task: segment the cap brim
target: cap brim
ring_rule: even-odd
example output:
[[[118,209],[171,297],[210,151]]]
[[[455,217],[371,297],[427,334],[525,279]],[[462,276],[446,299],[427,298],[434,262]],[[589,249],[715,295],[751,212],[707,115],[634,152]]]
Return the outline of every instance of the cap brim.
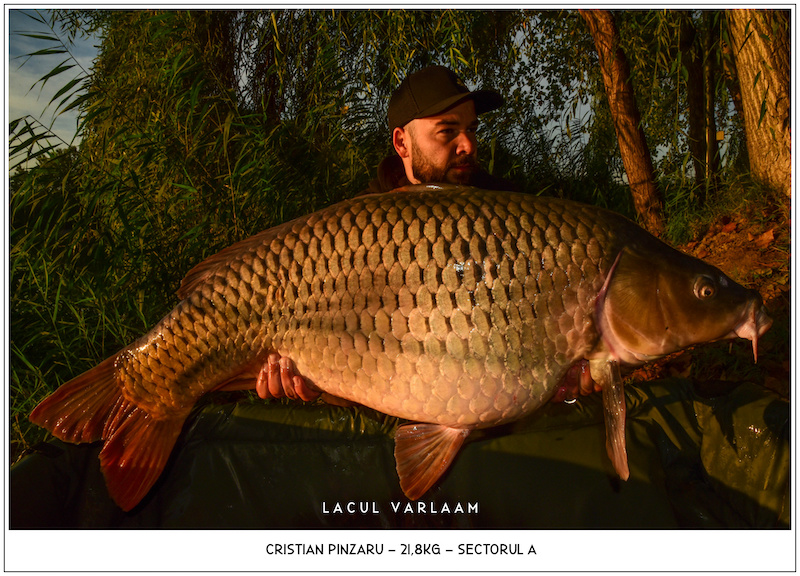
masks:
[[[467,100],[471,99],[475,102],[476,114],[479,115],[499,108],[504,102],[503,97],[497,92],[490,90],[478,90],[471,92],[467,92],[450,97],[425,110],[421,111],[411,119],[430,117],[442,113],[459,104]]]

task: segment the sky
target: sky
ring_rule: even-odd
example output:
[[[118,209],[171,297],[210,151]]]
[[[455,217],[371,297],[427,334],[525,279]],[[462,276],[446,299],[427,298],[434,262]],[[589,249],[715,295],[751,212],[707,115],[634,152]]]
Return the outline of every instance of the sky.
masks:
[[[43,86],[36,84],[40,78],[68,58],[69,54],[48,55],[25,58],[26,54],[52,46],[52,42],[23,36],[24,32],[53,35],[51,30],[32,19],[28,14],[36,14],[36,10],[30,9],[19,10],[6,8],[5,30],[7,37],[8,59],[5,65],[8,77],[7,122],[28,115],[37,119],[67,143],[73,142],[77,123],[77,111],[57,116],[56,103],[47,106],[52,97],[80,71],[77,67],[52,78]],[[100,42],[95,38],[77,39],[75,45],[69,47],[74,60],[69,63],[77,63],[86,70],[90,68],[97,53],[96,45]],[[44,17],[47,21],[47,11],[39,11]]]

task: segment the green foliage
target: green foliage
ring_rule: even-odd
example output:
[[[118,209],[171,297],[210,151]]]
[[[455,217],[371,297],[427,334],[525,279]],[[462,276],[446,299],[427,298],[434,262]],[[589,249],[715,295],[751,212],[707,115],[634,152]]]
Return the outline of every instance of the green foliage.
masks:
[[[72,193],[79,188],[76,167],[77,151],[73,148],[58,152],[51,152],[40,159],[37,167],[29,172],[19,172],[10,179],[10,219],[9,294],[12,312],[10,317],[11,397],[12,424],[15,428],[13,452],[41,438],[44,433],[27,425],[27,414],[43,396],[73,376],[85,370],[142,332],[146,324],[142,312],[143,300],[126,290],[129,270],[106,260],[107,255],[114,255],[115,245],[101,227],[93,225],[94,199]]]

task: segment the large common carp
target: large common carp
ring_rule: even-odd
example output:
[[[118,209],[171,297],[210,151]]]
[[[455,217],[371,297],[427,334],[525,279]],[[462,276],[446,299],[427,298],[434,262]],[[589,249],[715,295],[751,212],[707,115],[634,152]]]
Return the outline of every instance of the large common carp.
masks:
[[[411,421],[396,429],[395,452],[400,485],[409,498],[419,498],[445,473],[470,430],[498,425],[527,416],[550,399],[573,365],[588,363],[592,379],[602,388],[608,452],[620,477],[628,478],[624,431],[625,406],[618,366],[640,364],[690,345],[737,336],[751,340],[755,355],[758,338],[772,325],[758,294],[737,284],[714,267],[672,249],[625,218],[605,210],[565,200],[453,186],[420,185],[392,193],[354,198],[257,234],[210,257],[189,272],[177,293],[182,300],[151,331],[92,369],[63,385],[34,409],[30,419],[69,443],[105,440],[99,456],[109,492],[122,509],[130,509],[143,498],[162,471],[187,416],[200,396],[213,390],[255,387],[267,370],[269,356],[289,357],[312,389]]]

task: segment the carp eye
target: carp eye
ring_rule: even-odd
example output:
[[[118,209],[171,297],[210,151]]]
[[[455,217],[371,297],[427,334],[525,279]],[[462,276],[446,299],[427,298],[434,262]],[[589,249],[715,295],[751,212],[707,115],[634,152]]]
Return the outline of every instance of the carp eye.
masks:
[[[694,288],[694,294],[698,299],[703,300],[714,297],[716,293],[716,286],[712,279],[706,276],[702,276],[696,280]]]

